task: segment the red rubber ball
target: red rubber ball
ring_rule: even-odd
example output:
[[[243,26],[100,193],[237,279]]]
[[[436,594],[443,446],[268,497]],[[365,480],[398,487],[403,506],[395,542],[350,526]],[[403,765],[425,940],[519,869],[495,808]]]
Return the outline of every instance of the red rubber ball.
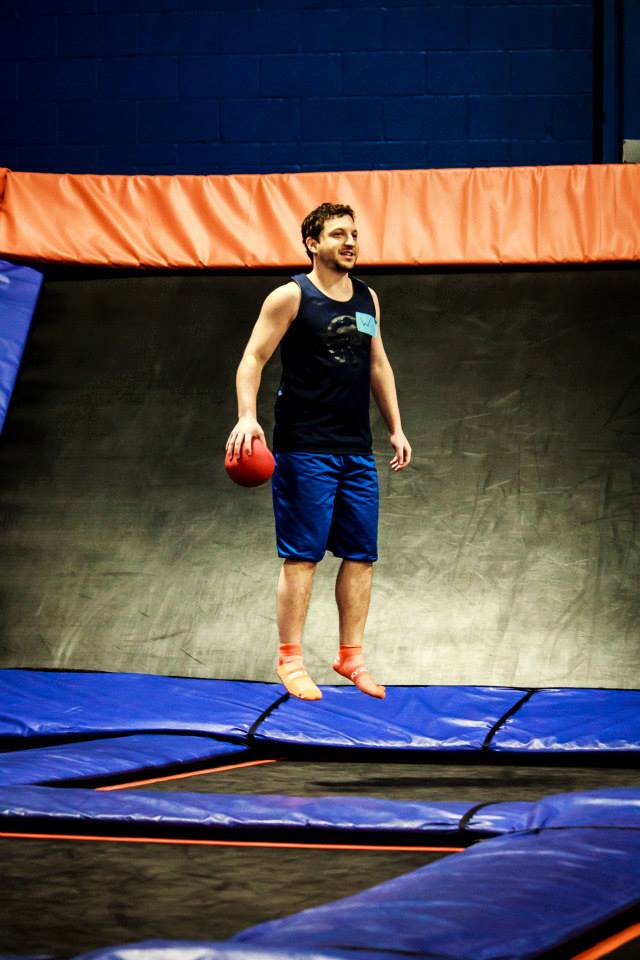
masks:
[[[272,475],[275,467],[275,461],[272,453],[259,438],[254,438],[252,446],[252,455],[248,456],[243,446],[239,459],[233,459],[228,452],[225,458],[225,469],[232,480],[239,485],[247,487],[254,487],[266,483]]]

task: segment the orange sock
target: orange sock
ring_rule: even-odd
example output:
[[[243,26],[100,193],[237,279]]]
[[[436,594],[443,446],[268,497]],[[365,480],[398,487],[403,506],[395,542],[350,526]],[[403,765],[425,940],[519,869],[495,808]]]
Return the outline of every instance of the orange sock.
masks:
[[[302,648],[300,644],[280,644],[278,664],[276,670],[277,675],[291,695],[304,700],[317,700],[322,698],[322,693],[312,680],[304,667],[302,659]]]
[[[342,676],[350,680],[364,693],[377,698],[383,699],[386,694],[385,687],[375,683],[364,663],[362,645],[341,645],[337,656],[333,663],[333,669]]]

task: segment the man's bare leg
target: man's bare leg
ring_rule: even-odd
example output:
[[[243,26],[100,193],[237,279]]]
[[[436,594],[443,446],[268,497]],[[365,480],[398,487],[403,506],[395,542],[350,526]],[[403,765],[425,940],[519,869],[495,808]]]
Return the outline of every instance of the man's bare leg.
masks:
[[[364,633],[370,602],[373,564],[369,562],[362,562],[343,560],[337,576],[335,594],[339,612],[340,650],[338,656],[333,664],[333,670],[353,681],[362,692],[378,698],[385,698],[385,688],[375,683],[364,664],[362,649]]]
[[[280,640],[279,659],[276,672],[289,693],[301,699],[310,700],[320,699],[323,695],[305,670],[302,660],[302,637],[311,595],[316,564],[308,561],[297,561],[285,560],[281,568],[277,593],[277,620]]]

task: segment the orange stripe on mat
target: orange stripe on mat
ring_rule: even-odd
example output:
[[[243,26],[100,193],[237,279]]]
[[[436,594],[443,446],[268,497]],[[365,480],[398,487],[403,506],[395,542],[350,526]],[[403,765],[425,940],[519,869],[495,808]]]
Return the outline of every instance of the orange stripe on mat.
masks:
[[[128,788],[147,785],[167,781],[183,779],[213,773],[224,772],[240,768],[279,762],[279,758],[273,758],[246,762],[232,765],[222,766],[190,772],[171,775],[121,784],[105,786],[96,788],[99,791],[108,791],[123,790]]]
[[[212,846],[253,847],[270,848],[364,851],[411,852],[439,852],[446,853],[461,852],[467,849],[462,847],[400,846],[342,844],[295,843],[258,841],[230,841],[175,838],[119,837],[53,834],[10,832],[0,832],[0,838],[59,840],[110,842],[168,844],[186,845],[190,844]]]
[[[625,930],[608,938],[597,945],[575,956],[572,960],[597,960],[606,956],[616,949],[640,937],[640,923],[630,926]]]

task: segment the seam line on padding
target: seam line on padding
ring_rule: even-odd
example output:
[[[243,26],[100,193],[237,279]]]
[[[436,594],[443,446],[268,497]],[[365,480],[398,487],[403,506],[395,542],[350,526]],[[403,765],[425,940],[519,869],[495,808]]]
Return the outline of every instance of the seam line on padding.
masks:
[[[479,803],[469,809],[461,818],[458,824],[458,830],[462,832],[466,830],[471,820],[479,810],[494,804],[488,801]]]
[[[482,745],[481,750],[488,750],[491,742],[497,732],[506,722],[513,715],[537,692],[538,688],[531,688],[508,710],[495,722],[485,737]]]
[[[250,727],[247,733],[247,743],[249,746],[253,746],[255,742],[255,734],[259,727],[281,704],[289,699],[290,694],[286,692],[273,703],[263,711]]]

